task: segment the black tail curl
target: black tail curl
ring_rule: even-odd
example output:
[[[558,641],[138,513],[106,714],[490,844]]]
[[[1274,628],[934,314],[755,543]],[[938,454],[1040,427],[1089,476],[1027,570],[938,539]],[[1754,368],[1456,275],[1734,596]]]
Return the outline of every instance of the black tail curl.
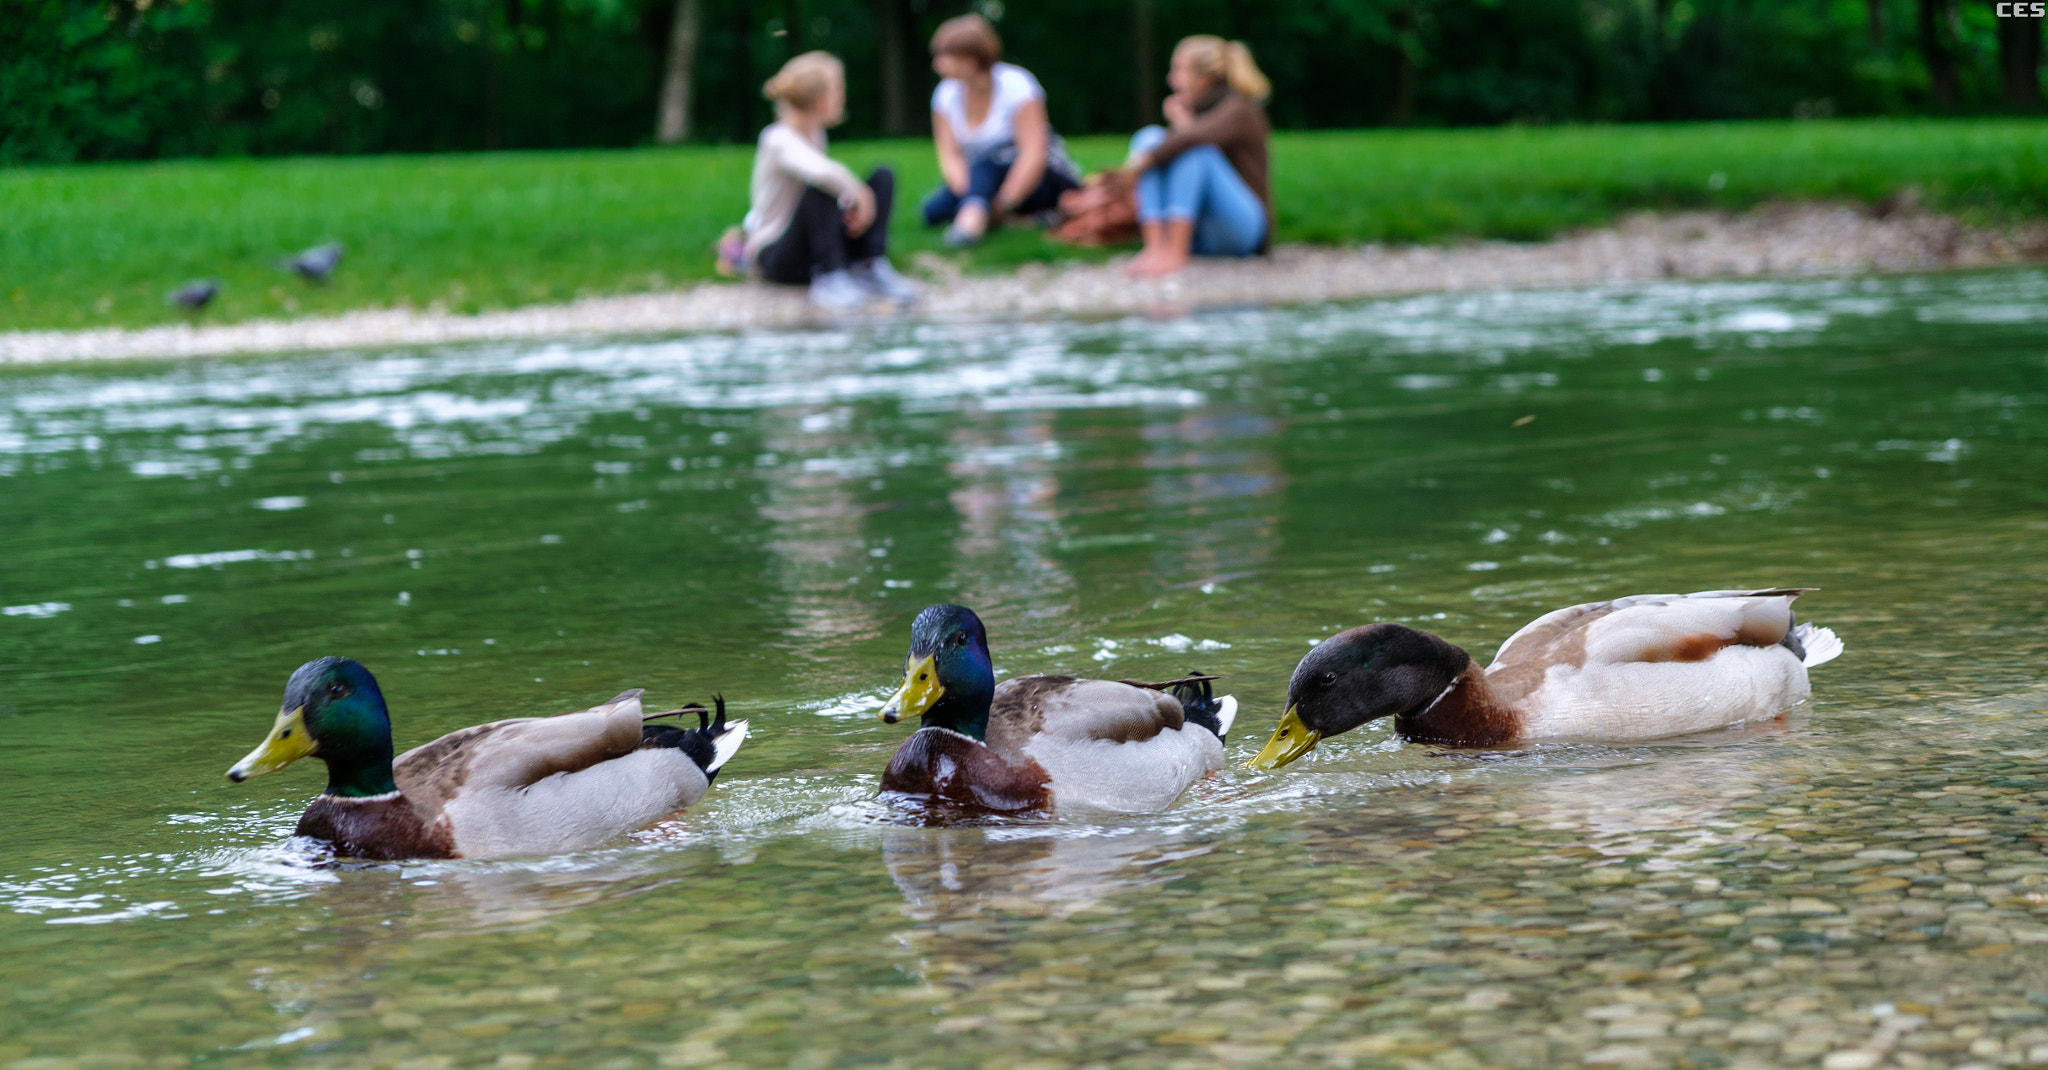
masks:
[[[1796,613],[1790,614],[1787,633],[1780,641],[1780,645],[1785,647],[1804,663],[1807,656],[1807,652],[1799,635],[1799,628]]]
[[[711,769],[710,765],[716,758],[714,742],[728,731],[725,703],[721,695],[714,695],[715,716],[700,703],[689,703],[679,709],[647,715],[642,719],[648,722],[695,712],[700,722],[699,729],[690,730],[678,725],[647,723],[643,725],[642,747],[667,747],[681,750],[706,773],[707,780],[714,780],[719,770]]]
[[[1221,703],[1213,695],[1212,681],[1220,678],[1195,671],[1182,680],[1173,682],[1166,687],[1180,703],[1187,720],[1207,728],[1221,741],[1225,742],[1225,730],[1221,720]]]

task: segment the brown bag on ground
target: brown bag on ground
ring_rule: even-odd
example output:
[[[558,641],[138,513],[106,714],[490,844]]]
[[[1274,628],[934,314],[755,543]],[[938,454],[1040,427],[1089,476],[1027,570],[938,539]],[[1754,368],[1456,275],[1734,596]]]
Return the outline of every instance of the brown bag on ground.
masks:
[[[1134,240],[1139,232],[1134,176],[1124,170],[1108,170],[1090,177],[1082,187],[1064,192],[1059,198],[1059,208],[1066,218],[1051,234],[1056,240],[1082,246],[1101,246]]]

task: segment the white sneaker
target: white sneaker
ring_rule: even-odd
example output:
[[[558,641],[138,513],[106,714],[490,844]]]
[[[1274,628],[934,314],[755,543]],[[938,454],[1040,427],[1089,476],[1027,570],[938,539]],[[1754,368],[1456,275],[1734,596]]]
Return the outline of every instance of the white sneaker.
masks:
[[[857,282],[873,295],[902,306],[914,305],[921,297],[921,289],[897,271],[886,257],[876,257],[853,265],[852,273]]]
[[[852,311],[866,304],[872,298],[869,290],[858,282],[848,270],[842,269],[814,277],[810,284],[808,293],[809,301],[815,306],[828,311]]]

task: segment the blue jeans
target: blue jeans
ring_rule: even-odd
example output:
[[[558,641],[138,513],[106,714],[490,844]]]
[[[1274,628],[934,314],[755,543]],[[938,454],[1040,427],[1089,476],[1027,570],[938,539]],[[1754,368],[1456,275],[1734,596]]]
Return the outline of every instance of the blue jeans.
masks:
[[[1171,220],[1193,220],[1194,226],[1192,253],[1207,256],[1247,256],[1258,252],[1265,240],[1267,220],[1264,205],[1217,147],[1204,144],[1187,149],[1167,164],[1150,168],[1137,181],[1137,197],[1141,224]],[[1130,153],[1147,152],[1165,140],[1168,131],[1156,125],[1139,130],[1130,141]]]
[[[978,203],[984,208],[988,208],[1006,180],[1014,160],[1014,152],[997,157],[987,157],[970,162],[968,189],[963,193],[955,193],[945,184],[933,191],[922,203],[922,215],[927,226],[938,227],[952,222],[961,208],[970,203]],[[1012,209],[1014,214],[1027,215],[1055,207],[1060,194],[1076,187],[1076,182],[1048,165],[1038,185],[1024,200]]]

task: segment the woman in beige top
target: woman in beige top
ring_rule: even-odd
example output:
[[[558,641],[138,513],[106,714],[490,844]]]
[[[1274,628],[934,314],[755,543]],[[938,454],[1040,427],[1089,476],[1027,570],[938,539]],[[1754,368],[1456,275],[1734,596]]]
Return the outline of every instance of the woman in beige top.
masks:
[[[825,130],[843,120],[845,94],[842,62],[819,50],[793,57],[764,87],[764,94],[776,104],[777,120],[760,133],[751,180],[751,205],[743,223],[745,262],[767,279],[789,285],[808,285],[811,302],[827,309],[848,310],[878,298],[906,305],[917,299],[916,289],[893,269],[884,250],[893,195],[893,172],[879,167],[864,181],[826,154]]]
[[[1271,87],[1244,44],[1207,34],[1184,38],[1175,49],[1167,82],[1175,91],[1163,104],[1171,128],[1148,127],[1133,136],[1126,167],[1140,176],[1136,187],[1144,249],[1125,269],[1134,276],[1158,276],[1182,270],[1193,255],[1239,257],[1265,252],[1270,240],[1273,220],[1268,182],[1268,143],[1271,131],[1262,105]]]

